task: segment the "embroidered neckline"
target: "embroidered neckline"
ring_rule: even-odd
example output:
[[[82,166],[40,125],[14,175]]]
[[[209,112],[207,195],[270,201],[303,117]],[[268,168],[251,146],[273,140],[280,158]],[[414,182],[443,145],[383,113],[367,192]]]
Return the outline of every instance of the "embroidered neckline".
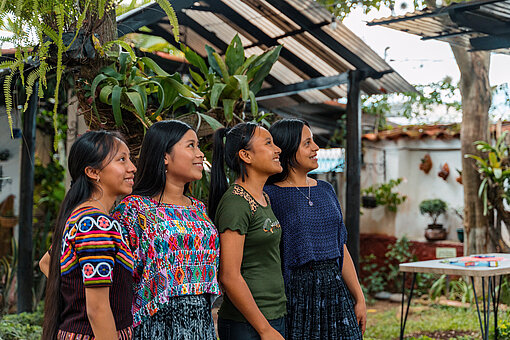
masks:
[[[240,185],[236,183],[233,186],[232,194],[237,195],[242,197],[249,203],[252,216],[254,215],[256,211],[259,206],[263,208],[269,207],[270,205],[270,200],[268,195],[264,192],[263,191],[263,195],[266,201],[267,205],[265,206],[260,205],[246,189]]]

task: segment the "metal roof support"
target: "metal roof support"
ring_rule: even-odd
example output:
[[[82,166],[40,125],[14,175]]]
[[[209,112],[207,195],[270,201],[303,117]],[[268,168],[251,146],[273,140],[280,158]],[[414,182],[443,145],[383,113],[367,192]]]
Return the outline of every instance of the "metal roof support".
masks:
[[[224,16],[233,23],[238,26],[241,30],[246,32],[260,42],[268,47],[279,45],[279,42],[275,39],[269,36],[259,28],[244,18],[231,8],[222,2],[218,1],[204,0],[211,7],[206,7],[196,6],[191,9],[196,10],[207,10],[214,13],[223,15]],[[279,55],[293,65],[299,65],[300,70],[312,78],[316,78],[322,76],[322,74],[298,57],[284,46],[283,47]]]
[[[361,161],[361,116],[360,83],[366,76],[366,72],[359,70],[349,71],[349,80],[346,111],[347,115],[346,130],[347,128],[346,165],[347,163],[346,188],[345,216],[344,219],[349,237],[347,243],[347,247],[352,259],[357,272],[359,273],[360,228],[360,183]]]
[[[17,294],[18,292],[17,311],[19,313],[32,311],[33,297],[32,289],[33,277],[33,249],[32,240],[33,206],[34,178],[34,165],[33,161],[35,152],[36,124],[36,115],[38,107],[38,80],[34,85],[34,91],[30,97],[28,109],[24,114],[23,125],[23,137],[21,163],[20,203],[18,237],[18,267],[17,271],[18,283]]]
[[[303,14],[298,10],[287,2],[282,0],[265,0],[270,4],[278,9],[301,27],[308,30],[311,35],[344,58],[345,60],[358,69],[374,70],[373,68],[364,61],[357,55],[344,46],[327,33],[321,29],[312,29],[314,24]]]
[[[485,50],[493,50],[503,48],[510,48],[510,34],[505,34],[503,35],[488,36],[473,38],[470,39],[470,43],[473,47],[472,51]]]
[[[290,85],[278,86],[267,89],[261,90],[257,95],[256,100],[264,100],[286,96],[289,96],[301,92],[311,90],[320,90],[330,88],[339,85],[348,83],[348,73],[346,72],[341,74],[333,76],[315,78],[306,80],[299,83],[291,84]]]
[[[120,37],[126,34],[136,32],[139,28],[156,23],[166,16],[166,14],[157,3],[150,3],[140,7],[117,17],[116,20],[118,24],[118,36]],[[172,0],[171,4],[176,13],[185,8],[191,7],[195,1],[192,0]]]

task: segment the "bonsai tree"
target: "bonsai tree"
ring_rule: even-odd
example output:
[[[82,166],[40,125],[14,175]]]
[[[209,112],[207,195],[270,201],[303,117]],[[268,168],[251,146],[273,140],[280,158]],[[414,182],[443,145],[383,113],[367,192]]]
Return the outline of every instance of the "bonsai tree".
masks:
[[[445,213],[447,209],[447,203],[440,199],[431,199],[429,200],[425,200],[420,203],[419,207],[421,215],[429,215],[433,222],[432,226],[437,226],[437,220],[440,215]]]

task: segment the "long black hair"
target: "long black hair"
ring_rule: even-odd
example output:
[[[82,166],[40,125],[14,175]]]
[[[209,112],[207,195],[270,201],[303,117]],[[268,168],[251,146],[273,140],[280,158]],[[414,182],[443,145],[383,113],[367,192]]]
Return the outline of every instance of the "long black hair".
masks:
[[[170,153],[175,144],[179,142],[182,138],[189,130],[193,130],[191,126],[181,121],[173,120],[165,120],[153,124],[147,131],[143,141],[140,153],[140,157],[137,165],[138,169],[135,177],[135,181],[132,194],[137,195],[152,197],[160,195],[159,200],[162,196],[166,185],[165,165],[164,161],[166,153]],[[189,183],[184,187],[184,192],[188,191]]]
[[[283,181],[288,178],[290,170],[298,165],[296,157],[296,154],[299,148],[301,141],[302,131],[304,126],[311,127],[307,121],[300,119],[283,119],[274,123],[269,130],[273,138],[274,143],[282,150],[279,157],[283,170],[281,173],[275,174],[269,177],[267,183],[274,183]]]
[[[60,316],[63,307],[60,289],[61,282],[60,269],[60,258],[63,234],[67,220],[75,208],[92,197],[95,192],[99,189],[95,182],[85,174],[85,169],[89,167],[100,170],[106,166],[114,157],[123,139],[119,133],[104,131],[91,131],[85,133],[76,140],[71,147],[68,159],[68,168],[71,178],[71,187],[65,196],[60,208],[55,227],[51,247],[50,266],[46,290],[44,319],[42,340],[55,340],[60,322]]]
[[[245,163],[239,158],[239,151],[243,149],[248,151],[250,147],[250,142],[258,125],[252,122],[242,123],[235,125],[232,129],[224,128],[218,129],[214,134],[214,140],[213,155],[211,173],[211,180],[208,204],[208,214],[214,221],[217,207],[222,196],[228,188],[228,183],[224,166],[224,162],[236,175],[236,177],[241,177],[243,182],[247,176]]]

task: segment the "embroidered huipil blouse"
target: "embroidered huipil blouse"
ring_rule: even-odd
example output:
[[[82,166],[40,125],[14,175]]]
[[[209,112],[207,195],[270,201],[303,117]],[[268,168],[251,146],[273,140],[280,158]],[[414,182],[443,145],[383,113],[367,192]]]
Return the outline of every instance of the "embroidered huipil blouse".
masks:
[[[94,207],[84,207],[73,212],[66,222],[62,242],[60,257],[61,282],[60,287],[63,303],[63,307],[60,317],[59,329],[68,332],[93,336],[93,332],[87,316],[85,293],[85,288],[110,287],[109,294],[110,304],[117,330],[121,330],[131,326],[133,321],[131,313],[133,256],[121,232],[121,228],[118,222]]]
[[[217,279],[217,273],[219,262],[219,237],[215,226],[207,215],[205,206],[202,202],[190,197],[192,204],[187,206],[160,203],[149,197],[134,195],[124,198],[116,208],[113,215],[120,222],[134,256],[134,269],[133,273],[134,285],[133,318],[135,327],[143,321],[157,312],[160,308],[168,303],[169,298],[177,296],[207,294],[220,295],[220,290]]]

